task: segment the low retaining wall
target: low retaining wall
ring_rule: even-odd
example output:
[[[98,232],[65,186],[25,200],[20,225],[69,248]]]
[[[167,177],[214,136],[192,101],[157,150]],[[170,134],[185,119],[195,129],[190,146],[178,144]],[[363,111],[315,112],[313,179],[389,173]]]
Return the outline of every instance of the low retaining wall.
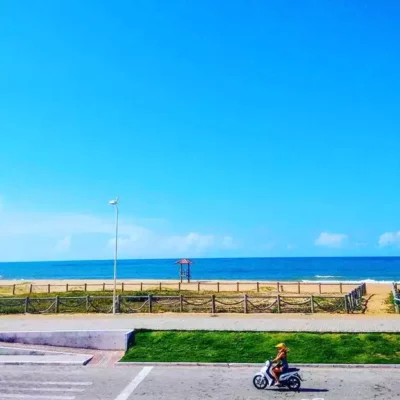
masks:
[[[6,332],[0,332],[0,342],[53,346],[86,349],[111,350],[122,350],[126,351],[134,340],[134,330],[113,330],[105,331],[89,330],[85,331],[77,330],[69,331],[28,331]]]

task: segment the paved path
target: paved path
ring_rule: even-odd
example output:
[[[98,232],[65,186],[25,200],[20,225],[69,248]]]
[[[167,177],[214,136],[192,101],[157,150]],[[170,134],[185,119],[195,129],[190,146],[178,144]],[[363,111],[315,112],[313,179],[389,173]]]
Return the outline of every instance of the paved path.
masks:
[[[384,317],[361,315],[296,315],[290,314],[270,315],[224,315],[220,314],[216,316],[205,315],[155,314],[151,315],[145,314],[132,314],[130,315],[45,315],[16,315],[0,317],[0,331],[13,331],[70,330],[137,329],[142,328],[151,329],[204,330],[225,330],[282,331],[339,332],[400,332],[400,315],[388,315]]]
[[[259,391],[253,387],[252,380],[255,371],[249,368],[239,369],[194,367],[190,368],[180,367],[148,367],[144,368],[134,367],[96,368],[80,367],[76,368],[58,367],[38,367],[34,369],[22,367],[2,367],[0,382],[0,400],[12,399],[19,400],[164,400],[202,400],[206,399],[225,400],[254,400],[277,399],[304,400],[351,400],[355,399],[372,400],[380,399],[391,400],[399,398],[400,384],[397,370],[368,369],[364,370],[340,369],[305,369],[301,371],[305,380],[299,393],[289,392],[285,389],[269,389]]]

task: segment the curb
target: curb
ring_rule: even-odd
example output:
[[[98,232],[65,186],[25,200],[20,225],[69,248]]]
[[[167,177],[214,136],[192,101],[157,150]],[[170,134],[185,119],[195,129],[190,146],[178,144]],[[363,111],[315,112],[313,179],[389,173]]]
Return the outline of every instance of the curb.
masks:
[[[113,365],[121,367],[145,366],[180,367],[209,367],[232,368],[248,367],[255,368],[261,368],[265,364],[253,363],[218,363],[174,362],[123,362],[119,361]],[[296,368],[351,368],[360,369],[365,368],[388,369],[400,369],[400,364],[297,364],[291,363],[290,365]]]

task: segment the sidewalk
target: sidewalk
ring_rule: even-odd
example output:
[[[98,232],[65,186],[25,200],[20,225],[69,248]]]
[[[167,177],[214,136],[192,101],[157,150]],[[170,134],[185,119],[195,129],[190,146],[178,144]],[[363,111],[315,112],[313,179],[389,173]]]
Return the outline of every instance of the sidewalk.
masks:
[[[333,315],[322,314],[318,315],[272,314],[255,315],[219,314],[214,316],[203,314],[148,314],[110,315],[70,315],[6,315],[0,316],[0,331],[43,331],[66,330],[102,330],[125,329],[138,329],[142,328],[157,330],[221,330],[244,331],[281,331],[326,332],[400,332],[400,315],[371,316],[365,315]]]

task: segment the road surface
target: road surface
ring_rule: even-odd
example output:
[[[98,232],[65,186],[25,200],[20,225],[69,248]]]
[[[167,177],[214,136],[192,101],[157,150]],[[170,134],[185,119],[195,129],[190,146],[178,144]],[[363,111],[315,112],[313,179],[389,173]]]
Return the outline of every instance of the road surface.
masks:
[[[235,315],[218,315],[214,316],[201,314],[157,314],[101,315],[63,315],[0,315],[0,331],[82,330],[139,329],[139,328],[168,330],[172,329],[183,330],[195,330],[280,331],[345,332],[400,332],[400,315],[396,314],[382,317],[362,315],[328,315],[324,314],[304,315],[289,314]]]
[[[256,371],[250,368],[168,367],[118,367],[110,368],[92,367],[39,367],[31,368],[17,367],[2,367],[0,379],[0,400],[12,399],[23,400],[195,400],[211,399],[222,400],[259,400],[264,399],[317,400],[374,400],[379,399],[390,400],[399,398],[400,384],[398,377],[398,370],[382,369],[303,369],[303,375],[306,380],[300,393],[294,393],[281,389],[259,391],[252,386],[252,376]]]

